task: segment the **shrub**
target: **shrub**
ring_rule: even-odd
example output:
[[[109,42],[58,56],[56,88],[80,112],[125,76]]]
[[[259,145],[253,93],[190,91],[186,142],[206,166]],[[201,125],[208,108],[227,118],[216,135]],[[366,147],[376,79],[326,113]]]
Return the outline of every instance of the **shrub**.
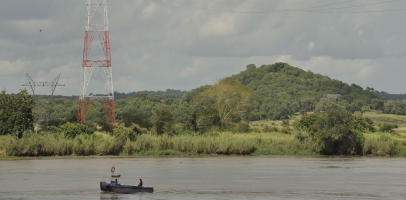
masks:
[[[309,138],[309,135],[306,130],[298,129],[300,130],[296,129],[294,131],[294,135],[295,139],[299,140],[299,141],[303,142]]]
[[[353,118],[352,114],[347,111],[337,110],[330,110],[318,116],[319,117],[309,129],[309,133],[312,137],[315,142],[316,146],[316,150],[321,154],[328,155],[334,155],[353,154],[362,155],[363,151],[364,138],[363,134],[357,131],[354,131]]]
[[[232,132],[235,133],[246,133],[250,132],[250,128],[248,123],[246,122],[241,122],[237,124],[233,127]]]
[[[133,131],[135,130],[131,128],[131,127],[136,128],[140,127],[139,126],[135,126],[134,124],[130,127],[125,127],[123,124],[119,124],[115,129],[113,133],[114,137],[121,141],[126,141],[127,139],[131,141],[133,141],[135,140],[137,136],[137,132]]]
[[[285,134],[289,134],[289,136],[292,132],[290,128],[288,127],[283,127],[281,130],[281,132]]]
[[[297,125],[298,127],[296,128],[303,128],[308,129],[319,119],[319,115],[317,114],[308,114],[310,115],[306,115],[302,116]]]
[[[83,134],[93,134],[94,132],[95,131],[91,128],[85,125],[80,124],[76,123],[71,123],[69,122],[63,125],[62,125],[60,129],[62,130],[66,138],[74,138],[78,135]]]
[[[390,134],[386,133],[382,134],[380,134],[378,138],[373,135],[369,135],[366,138],[364,146],[364,155],[388,156],[393,156],[397,154],[398,152],[398,142],[394,139],[391,138]]]
[[[282,126],[288,127],[289,125],[289,120],[285,119],[283,120],[282,121]]]
[[[373,126],[373,122],[368,120],[362,116],[362,114],[358,113],[360,114],[354,114],[352,118],[353,129],[357,131],[363,132],[367,131],[374,132],[375,130]],[[369,117],[368,119],[370,120]]]
[[[269,127],[270,126],[266,126],[263,128],[263,132],[279,132],[279,129],[277,127],[273,126]]]
[[[392,129],[397,128],[399,127],[395,124],[387,123],[382,123],[380,124],[379,125],[379,131],[382,132],[387,132],[392,133],[395,131]]]

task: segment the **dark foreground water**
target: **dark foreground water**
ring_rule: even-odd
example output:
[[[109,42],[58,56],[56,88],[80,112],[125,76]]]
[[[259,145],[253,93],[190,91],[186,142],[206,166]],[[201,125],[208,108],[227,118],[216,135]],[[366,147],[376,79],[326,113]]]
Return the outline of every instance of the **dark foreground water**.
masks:
[[[340,199],[406,199],[406,159],[396,158],[345,158],[341,157],[329,158],[271,157],[210,157],[206,158],[100,158],[0,161],[0,199],[141,199],[146,200],[153,199],[157,200],[168,199],[191,199],[195,200],[208,199]],[[138,184],[139,177],[143,179],[145,186],[152,186],[156,191],[152,194],[135,194],[119,195],[100,192],[99,183],[103,177],[106,181],[110,180],[110,168],[113,164],[122,177],[118,180],[123,184]]]

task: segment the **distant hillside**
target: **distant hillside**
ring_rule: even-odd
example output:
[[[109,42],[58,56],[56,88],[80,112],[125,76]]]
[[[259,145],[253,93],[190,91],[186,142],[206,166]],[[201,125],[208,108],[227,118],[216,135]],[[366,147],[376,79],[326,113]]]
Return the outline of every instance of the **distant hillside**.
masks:
[[[267,119],[280,119],[287,118],[291,115],[297,112],[303,113],[315,110],[316,105],[326,94],[341,94],[336,102],[350,111],[361,111],[362,107],[370,105],[373,99],[381,101],[379,96],[370,90],[365,90],[361,87],[355,84],[349,85],[341,81],[332,79],[326,76],[314,73],[310,71],[305,71],[299,68],[291,66],[285,63],[277,63],[270,65],[263,65],[257,68],[255,65],[248,65],[244,72],[231,76],[254,91],[259,104],[254,114],[254,120]]]
[[[385,99],[392,100],[405,100],[406,98],[406,94],[390,94],[386,92],[382,91],[374,91],[376,94]]]
[[[172,89],[168,89],[164,91],[142,91],[126,93],[122,93],[115,91],[114,94],[115,100],[124,99],[130,97],[134,98],[137,97],[144,95],[154,96],[159,96],[163,98],[182,98],[186,91],[176,90]],[[68,96],[57,95],[53,95],[52,98],[54,99],[59,98],[72,99],[76,99],[80,98],[76,95]],[[52,97],[49,95],[38,95],[48,98]],[[97,94],[95,95],[99,95],[101,94]]]
[[[147,95],[145,94],[152,96],[161,96],[165,98],[182,98],[186,91],[176,90],[172,89],[168,89],[165,91],[140,91],[136,92],[124,93],[115,92],[114,95],[116,100],[131,97],[138,97],[141,95]]]

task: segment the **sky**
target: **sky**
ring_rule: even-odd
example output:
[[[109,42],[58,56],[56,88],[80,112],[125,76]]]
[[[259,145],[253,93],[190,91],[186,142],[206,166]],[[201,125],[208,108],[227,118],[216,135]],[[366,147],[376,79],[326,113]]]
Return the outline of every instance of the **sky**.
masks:
[[[354,83],[363,87],[371,87],[376,90],[399,94],[406,94],[405,82],[406,64],[406,25],[406,1],[401,0],[227,0],[116,0],[107,2],[108,8],[114,91],[127,93],[136,91],[173,89],[182,90],[189,90],[208,84],[213,84],[220,79],[243,71],[248,64],[262,65],[284,62],[296,67],[325,75],[349,84]],[[83,47],[86,18],[86,0],[2,0],[0,4],[0,88],[6,89],[8,93],[15,93],[23,89],[23,84],[28,83],[26,73],[35,81],[51,82],[61,73],[59,83],[66,85],[55,88],[55,95],[78,95],[80,89]],[[87,91],[87,93],[106,94],[103,77],[100,69],[94,69]],[[51,94],[51,87],[36,87],[35,94]],[[91,51],[96,52],[102,49],[96,36]],[[90,59],[101,59],[94,53]]]

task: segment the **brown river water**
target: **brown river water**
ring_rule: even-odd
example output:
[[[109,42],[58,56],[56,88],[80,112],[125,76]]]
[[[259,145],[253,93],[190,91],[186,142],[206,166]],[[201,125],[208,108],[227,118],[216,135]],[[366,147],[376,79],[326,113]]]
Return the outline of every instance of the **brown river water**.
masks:
[[[191,199],[195,200],[212,199],[226,200],[243,199],[376,199],[406,199],[406,158],[332,157],[328,158],[296,157],[268,157],[230,156],[228,157],[171,158],[116,158],[108,157],[30,160],[8,161],[0,161],[0,199],[126,199],[149,200],[177,199],[182,200]],[[102,179],[109,181],[110,169],[114,165],[117,173],[123,176],[118,180],[123,184],[137,185],[141,177],[145,186],[154,187],[155,192],[151,194],[144,193],[134,194],[115,194],[100,192],[99,183]]]

